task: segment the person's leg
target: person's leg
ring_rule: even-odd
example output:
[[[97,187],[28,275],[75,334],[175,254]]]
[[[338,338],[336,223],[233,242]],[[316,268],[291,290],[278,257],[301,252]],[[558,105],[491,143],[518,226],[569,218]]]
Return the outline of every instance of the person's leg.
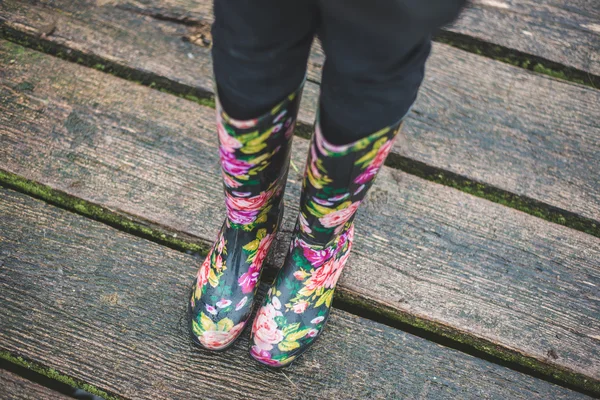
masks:
[[[438,23],[456,15],[458,7],[447,9],[445,4],[451,0],[434,0],[423,2],[429,6],[429,14],[419,15],[420,6],[407,7],[399,0],[320,0],[321,19],[320,34],[326,55],[322,86],[320,114],[311,143],[303,183],[299,214],[290,249],[285,262],[268,292],[252,326],[250,354],[263,364],[280,367],[288,365],[310,346],[322,331],[329,315],[330,307],[338,279],[348,259],[354,234],[354,217],[391,149],[403,118],[414,101],[423,76],[424,64],[430,50],[429,36]],[[433,7],[438,1],[441,8],[452,11],[449,15]]]
[[[300,86],[305,76],[307,61],[311,45],[317,24],[317,12],[315,0],[288,0],[284,1],[264,0],[215,0],[214,5],[215,20],[212,28],[213,42],[212,54],[215,79],[220,101],[224,109],[233,119],[251,119],[266,112]]]
[[[434,31],[457,16],[466,0],[374,0],[367,2],[360,0],[319,0],[319,6],[322,22],[318,33],[326,55],[322,79],[320,103],[320,123],[325,138],[336,144],[349,143],[399,121],[409,110],[415,100],[424,75],[424,66],[431,49],[430,36]]]
[[[310,45],[314,29],[315,9],[305,0],[290,0],[283,2],[272,0],[215,0],[215,19],[213,30],[213,53],[217,90],[217,126],[227,217],[214,244],[197,273],[190,300],[190,328],[193,340],[208,349],[221,350],[231,345],[241,332],[251,313],[256,287],[265,258],[279,227],[291,145]]]

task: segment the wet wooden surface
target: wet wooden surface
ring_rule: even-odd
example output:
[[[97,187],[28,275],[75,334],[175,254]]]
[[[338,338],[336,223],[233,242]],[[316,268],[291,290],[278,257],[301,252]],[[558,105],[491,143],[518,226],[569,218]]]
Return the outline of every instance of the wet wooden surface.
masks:
[[[28,380],[7,370],[0,368],[0,399],[9,400],[64,400],[71,399],[71,397],[67,396],[34,382]]]
[[[443,45],[435,44],[419,99],[408,119],[405,130],[405,139],[397,144],[393,152],[398,155],[566,210],[600,222],[600,165],[597,161],[600,157],[600,91],[591,88],[563,82]],[[185,86],[211,92],[212,67],[209,48],[181,40],[198,37],[196,29],[180,23],[154,19],[146,14],[196,23],[202,20],[204,31],[210,23],[210,8],[202,2],[184,6],[176,0],[161,2],[161,8],[153,7],[152,2],[95,1],[70,2],[63,0],[51,2],[6,0],[0,6],[3,24],[16,31],[39,37],[72,51],[110,61],[134,70],[169,79]],[[310,81],[306,86],[300,120],[312,125],[318,97],[318,85]],[[309,77],[318,83],[323,56],[316,45],[310,58]],[[44,35],[50,25],[56,26],[49,35]],[[187,9],[191,16],[181,15]]]
[[[185,324],[184,311],[191,278],[196,269],[196,260],[190,256],[124,233],[97,222],[54,207],[25,195],[0,188],[0,315],[3,322],[0,328],[0,348],[18,354],[117,395],[130,398],[309,398],[404,398],[577,399],[585,396],[365,319],[334,309],[326,331],[313,348],[285,371],[272,371],[250,360],[247,351],[247,333],[226,353],[211,353],[190,347]]]
[[[556,225],[500,205],[385,167],[357,218],[357,238],[352,257],[340,283],[343,292],[376,305],[435,322],[466,335],[484,339],[555,366],[583,374],[595,380],[600,379],[600,239]],[[4,42],[0,46],[0,62],[9,67],[0,76],[0,168],[177,234],[210,244],[219,228],[225,211],[222,204],[216,136],[213,131],[213,110],[182,99]],[[283,237],[275,262],[280,263],[296,215],[300,189],[300,175],[292,170],[288,181],[287,208]],[[295,138],[294,165],[302,172],[307,146],[306,139]]]

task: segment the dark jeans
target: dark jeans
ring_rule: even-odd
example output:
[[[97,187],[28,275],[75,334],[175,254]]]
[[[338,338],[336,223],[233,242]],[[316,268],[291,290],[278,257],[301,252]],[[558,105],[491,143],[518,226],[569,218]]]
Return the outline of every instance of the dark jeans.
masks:
[[[253,119],[266,112],[299,86],[305,77],[307,62],[313,37],[317,35],[321,41],[326,57],[323,69],[319,110],[321,126],[326,139],[336,144],[350,143],[398,121],[407,113],[415,99],[424,75],[424,66],[431,49],[430,35],[439,27],[454,20],[466,0],[214,0],[213,53],[214,71],[220,100],[224,110],[235,119]]]

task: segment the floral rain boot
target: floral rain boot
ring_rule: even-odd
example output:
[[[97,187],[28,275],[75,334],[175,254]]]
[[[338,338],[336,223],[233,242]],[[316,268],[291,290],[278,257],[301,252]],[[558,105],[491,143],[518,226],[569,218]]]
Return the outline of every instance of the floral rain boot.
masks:
[[[258,280],[269,249],[276,235],[283,212],[283,198],[289,163],[291,143],[301,96],[301,87],[268,113],[256,119],[245,121],[231,119],[217,104],[217,123],[221,166],[226,198],[227,216],[215,242],[199,270],[192,291],[189,307],[191,336],[195,342],[210,350],[223,350],[230,346],[241,333],[251,313]]]
[[[402,123],[397,123],[349,145],[338,146],[327,143],[322,135],[318,123],[311,144],[304,179],[299,213],[290,248],[283,266],[268,292],[252,326],[250,355],[259,362],[274,367],[282,367],[288,365],[311,345],[323,330],[328,318],[336,284],[351,250],[354,232],[353,220],[356,212],[388,154]]]

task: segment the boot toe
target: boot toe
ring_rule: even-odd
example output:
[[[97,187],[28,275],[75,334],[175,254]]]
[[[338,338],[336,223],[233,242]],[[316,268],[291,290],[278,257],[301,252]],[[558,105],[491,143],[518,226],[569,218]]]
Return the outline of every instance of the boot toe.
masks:
[[[247,321],[241,321],[234,325],[233,321],[226,317],[222,319],[216,324],[208,319],[205,315],[203,314],[198,318],[191,320],[190,332],[194,342],[206,349],[216,351],[224,350],[231,346],[241,334],[245,326]]]
[[[241,322],[233,327],[230,331],[209,330],[205,331],[199,336],[195,335],[199,343],[206,349],[216,351],[224,350],[231,346],[240,335],[245,325],[245,322]]]
[[[214,311],[215,315],[204,311],[213,309],[209,304],[208,308],[202,298],[195,300],[192,295],[189,311],[189,328],[191,337],[194,343],[206,349],[216,351],[224,350],[231,346],[241,334],[248,320],[248,313],[240,314],[234,309],[232,312],[218,312]]]
[[[258,362],[264,365],[275,368],[281,368],[290,366],[294,360],[295,360],[310,348],[318,338],[320,336],[318,331],[313,330],[315,334],[305,338],[297,347],[289,350],[285,349],[290,344],[283,341],[284,347],[281,347],[277,344],[270,345],[265,346],[265,342],[260,339],[255,335],[251,335],[249,352],[251,357]],[[271,347],[270,351],[265,349]]]
[[[286,357],[282,359],[273,359],[272,354],[268,351],[261,349],[255,345],[250,347],[250,351],[249,353],[252,358],[258,362],[266,366],[273,368],[281,368],[290,366],[295,359],[297,355],[286,355]]]

